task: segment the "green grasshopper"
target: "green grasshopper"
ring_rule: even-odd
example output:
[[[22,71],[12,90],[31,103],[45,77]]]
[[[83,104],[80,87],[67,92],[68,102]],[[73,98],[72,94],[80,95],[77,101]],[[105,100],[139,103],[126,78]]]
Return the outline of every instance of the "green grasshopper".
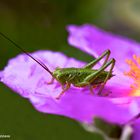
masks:
[[[71,84],[75,86],[76,87],[82,87],[89,86],[91,93],[93,93],[93,87],[100,86],[98,93],[98,95],[102,95],[102,91],[107,81],[114,75],[112,74],[115,63],[115,59],[113,58],[108,61],[110,54],[110,50],[107,50],[102,53],[101,56],[95,59],[83,67],[81,68],[74,68],[76,67],[68,68],[61,68],[57,67],[53,72],[50,71],[46,65],[39,60],[35,59],[34,57],[24,50],[17,44],[2,33],[0,31],[0,33],[3,37],[11,42],[15,46],[35,61],[46,70],[50,75],[51,73],[52,78],[50,82],[47,84],[52,84],[54,80],[57,80],[62,86],[62,92],[58,95],[57,99],[58,99],[70,88]],[[100,68],[98,69],[92,69],[100,60],[104,59],[105,58],[104,62]],[[106,68],[109,67],[110,65],[110,67],[109,71],[105,71]]]

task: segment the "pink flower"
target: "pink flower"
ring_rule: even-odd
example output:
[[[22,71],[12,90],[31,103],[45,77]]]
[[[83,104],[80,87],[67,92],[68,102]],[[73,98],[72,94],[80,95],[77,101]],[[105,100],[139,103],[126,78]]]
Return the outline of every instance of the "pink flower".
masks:
[[[51,75],[25,54],[21,54],[14,58],[9,61],[7,66],[0,73],[1,82],[3,83],[19,94],[23,97],[28,99],[37,110],[44,113],[48,113],[66,116],[77,120],[81,122],[91,122],[94,116],[98,116],[110,122],[120,124],[125,124],[134,117],[140,112],[140,100],[138,96],[133,96],[137,86],[133,86],[133,90],[132,87],[134,76],[132,80],[131,72],[125,74],[123,73],[129,71],[129,65],[124,61],[127,59],[132,59],[132,55],[134,54],[138,55],[140,53],[139,44],[131,40],[126,39],[103,31],[93,26],[89,25],[77,26],[72,25],[67,28],[70,34],[69,39],[69,43],[90,54],[96,57],[98,57],[104,50],[109,49],[111,50],[111,57],[115,58],[117,62],[115,66],[113,74],[115,74],[115,76],[109,80],[103,91],[104,93],[109,92],[110,94],[105,97],[93,96],[88,88],[89,87],[81,88],[71,86],[69,90],[58,100],[56,98],[62,90],[60,84],[56,81],[52,84],[48,85],[47,82],[51,81]],[[85,65],[85,62],[81,62],[73,58],[70,58],[61,53],[57,52],[47,51],[37,51],[37,52],[30,54],[34,57],[41,60],[45,65],[49,67],[52,72],[58,66],[62,68],[69,67],[81,67]],[[137,125],[133,127],[138,130]],[[98,67],[102,65],[99,63]],[[134,132],[137,133],[137,131]]]

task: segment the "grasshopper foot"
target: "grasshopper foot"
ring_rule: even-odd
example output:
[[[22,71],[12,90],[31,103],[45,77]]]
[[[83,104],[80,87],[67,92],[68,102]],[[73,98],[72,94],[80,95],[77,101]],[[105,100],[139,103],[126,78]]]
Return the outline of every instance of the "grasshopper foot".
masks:
[[[92,95],[94,95],[94,94],[93,87],[94,89],[93,85],[89,85],[89,88]]]
[[[47,82],[48,85],[53,84],[54,80],[54,78],[52,78],[51,81]]]
[[[62,91],[56,98],[58,101],[64,93],[66,91]]]

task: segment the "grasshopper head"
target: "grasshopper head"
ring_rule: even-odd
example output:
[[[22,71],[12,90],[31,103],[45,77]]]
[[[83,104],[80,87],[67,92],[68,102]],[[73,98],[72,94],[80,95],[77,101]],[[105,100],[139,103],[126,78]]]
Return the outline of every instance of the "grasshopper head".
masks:
[[[57,80],[59,81],[59,78],[58,78],[61,73],[61,68],[57,67],[53,73],[53,77]]]
[[[53,73],[53,76],[59,83],[64,84],[66,83],[65,78],[64,79],[62,72],[63,74],[63,68],[61,68],[57,67]]]

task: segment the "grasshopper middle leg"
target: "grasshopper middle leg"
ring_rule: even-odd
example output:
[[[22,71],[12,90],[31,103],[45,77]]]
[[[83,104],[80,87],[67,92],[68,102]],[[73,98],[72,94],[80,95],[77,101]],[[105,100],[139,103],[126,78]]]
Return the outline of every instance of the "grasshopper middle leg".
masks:
[[[61,99],[60,98],[70,87],[70,83],[66,82],[66,84],[65,88],[63,84],[62,87],[62,92],[58,95],[59,96],[55,98],[57,99]]]

